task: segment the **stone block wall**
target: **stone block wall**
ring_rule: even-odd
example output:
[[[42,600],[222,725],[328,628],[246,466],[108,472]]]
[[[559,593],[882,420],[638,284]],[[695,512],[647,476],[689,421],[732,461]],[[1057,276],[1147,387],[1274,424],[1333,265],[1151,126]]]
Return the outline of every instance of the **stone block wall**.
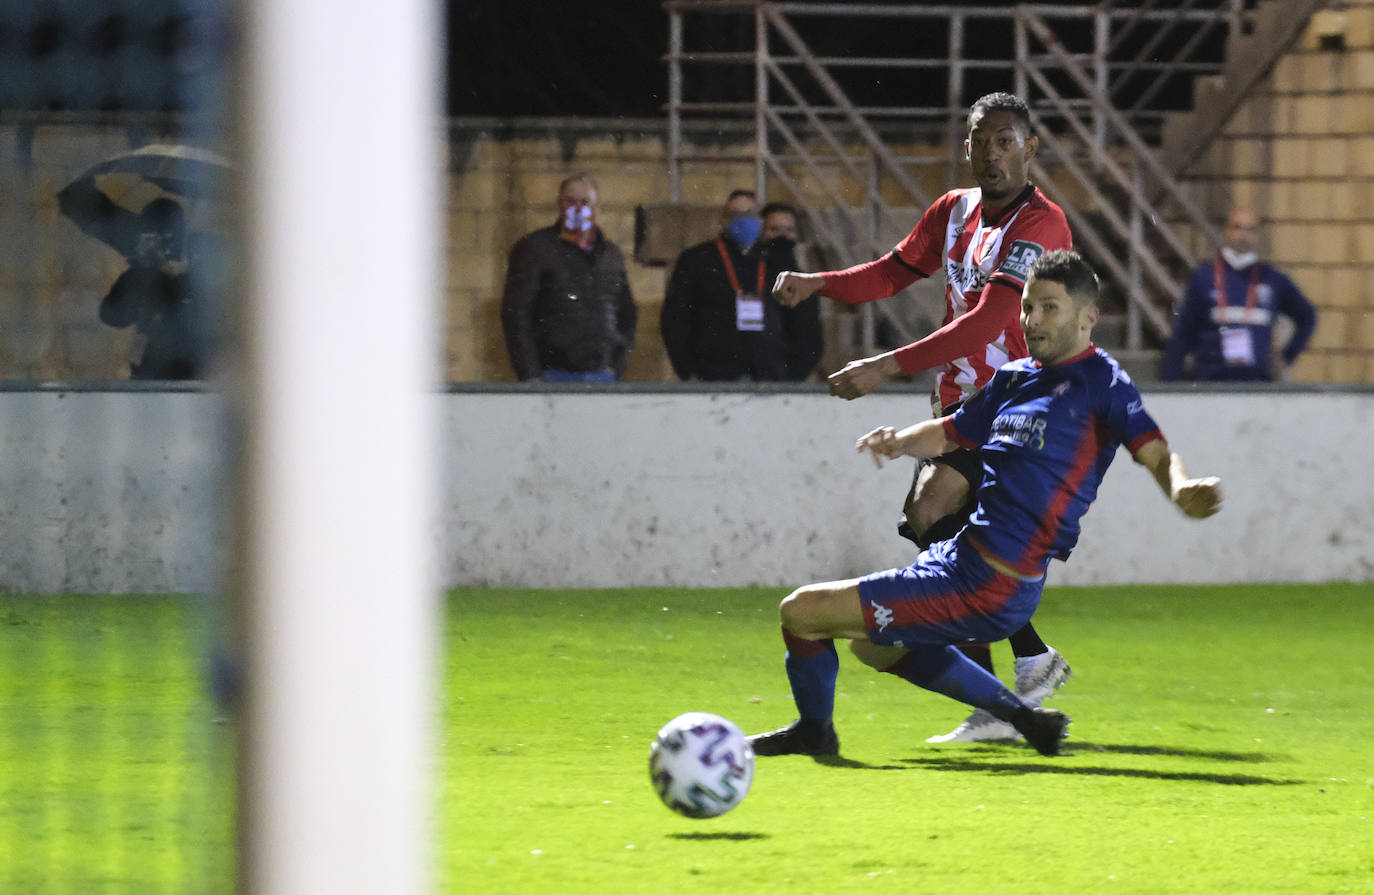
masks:
[[[1281,58],[1267,79],[1240,108],[1215,146],[1193,169],[1185,183],[1203,197],[1207,208],[1220,222],[1232,202],[1253,206],[1264,221],[1265,257],[1287,272],[1319,310],[1318,325],[1308,350],[1294,367],[1294,379],[1306,382],[1374,383],[1374,0],[1350,0],[1316,14],[1296,47]],[[1195,238],[1200,258],[1210,249]]]
[[[621,127],[611,137],[567,121],[558,131],[540,135],[525,127],[513,134],[509,124],[459,121],[451,129],[447,311],[447,376],[449,381],[497,381],[513,379],[500,328],[499,307],[508,250],[522,234],[555,221],[557,184],[569,173],[588,172],[600,184],[600,226],[625,251],[631,286],[639,311],[636,345],[625,379],[636,381],[672,381],[674,377],[658,332],[669,267],[644,265],[633,260],[635,208],[671,200],[663,123],[650,121]],[[692,205],[718,207],[733,188],[756,188],[750,129],[697,134],[684,151],[691,159],[682,163],[682,202]],[[830,163],[834,174],[830,188],[800,163],[788,166],[787,180],[817,207],[833,206],[832,188],[864,218],[868,187],[866,165],[855,176]],[[930,160],[914,168],[915,184],[932,199],[948,189],[948,151],[942,143],[893,146],[896,155]],[[882,176],[875,184],[885,200],[897,207],[912,206],[916,200],[894,179]],[[764,197],[791,202],[790,185],[770,175]],[[832,332],[843,309],[822,307],[826,329]],[[828,356],[822,365],[838,366],[848,359]],[[852,146],[851,153],[862,158],[862,147]],[[829,152],[814,146],[818,156]]]
[[[1374,383],[1374,0],[1349,0],[1314,16],[1306,33],[1235,116],[1216,145],[1188,173],[1186,184],[1219,221],[1233,201],[1252,204],[1266,221],[1269,258],[1290,274],[1321,311],[1311,349],[1299,360],[1294,377],[1304,382]],[[626,378],[639,382],[673,379],[658,332],[668,268],[633,261],[635,208],[670,200],[664,121],[455,121],[449,126],[443,376],[450,382],[511,380],[498,313],[508,250],[521,235],[554,220],[557,183],[570,172],[587,171],[601,184],[601,226],[626,252],[630,281],[640,312],[637,343]],[[55,193],[72,177],[100,159],[162,137],[151,127],[55,120],[48,123],[0,126],[0,379],[114,380],[126,376],[130,333],[103,326],[95,315],[99,299],[124,266],[121,258],[59,217]],[[750,127],[687,133],[688,160],[682,167],[682,200],[691,205],[717,206],[731,189],[755,187]],[[952,186],[947,140],[891,147],[896,155],[923,160],[911,170],[920,188],[932,197]],[[791,165],[787,177],[818,208],[833,206],[829,191],[802,165]],[[838,179],[837,192],[849,205],[863,207],[868,189],[866,169]],[[918,205],[893,178],[881,178],[876,186],[891,206],[912,208]],[[789,196],[788,184],[771,177],[765,193],[775,199]],[[1215,249],[1195,233],[1189,241],[1200,261]],[[823,305],[827,327],[839,326],[845,310]],[[1089,211],[1091,199],[1075,192],[1066,199]],[[967,182],[967,172],[956,169],[956,183]],[[846,359],[826,355],[831,367]]]
[[[84,234],[59,214],[56,193],[80,172],[101,159],[129,149],[129,131],[115,126],[74,126],[56,123],[34,127],[0,126],[0,377],[11,380],[98,380],[127,378],[131,332],[102,325],[97,316],[98,302],[125,266],[120,254]],[[146,134],[146,142],[156,142],[157,134]]]
[[[513,379],[500,325],[500,303],[509,248],[524,234],[555,222],[558,185],[567,174],[586,171],[598,181],[600,197],[599,226],[626,254],[630,285],[640,312],[636,340],[626,379],[648,381],[673,378],[658,332],[660,311],[668,270],[633,261],[635,210],[638,205],[666,202],[670,197],[662,134],[628,129],[612,137],[600,132],[557,130],[504,136],[499,128],[454,126],[450,143],[446,308],[446,378],[450,381],[497,381]],[[753,187],[752,164],[727,162],[722,164],[694,163],[683,171],[683,198],[690,203],[719,203],[731,189]]]

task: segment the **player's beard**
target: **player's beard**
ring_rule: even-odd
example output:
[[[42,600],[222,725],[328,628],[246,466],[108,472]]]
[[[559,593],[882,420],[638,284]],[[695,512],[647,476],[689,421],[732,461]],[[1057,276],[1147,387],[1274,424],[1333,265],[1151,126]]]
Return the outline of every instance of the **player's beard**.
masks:
[[[1035,334],[1044,337],[1043,341],[1037,341],[1027,333],[1028,352],[1033,359],[1045,365],[1052,365],[1066,360],[1075,353],[1077,347],[1078,333],[1076,324],[1053,330],[1041,330]]]
[[[999,169],[984,169],[984,176],[977,178],[984,198],[995,200],[1004,200],[1012,198],[1023,184],[1015,184],[1006,171]],[[995,173],[995,177],[989,178],[989,173]]]

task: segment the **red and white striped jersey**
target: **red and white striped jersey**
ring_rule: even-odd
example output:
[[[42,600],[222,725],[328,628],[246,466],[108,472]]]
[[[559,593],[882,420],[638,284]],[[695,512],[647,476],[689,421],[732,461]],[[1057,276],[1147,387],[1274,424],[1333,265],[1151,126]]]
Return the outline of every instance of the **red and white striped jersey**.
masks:
[[[1024,192],[991,219],[983,219],[980,188],[954,189],[936,200],[909,234],[895,248],[890,257],[914,273],[930,277],[943,268],[946,279],[946,311],[940,331],[897,352],[897,359],[904,371],[913,372],[943,363],[934,397],[937,413],[983,386],[1003,363],[1027,356],[1026,341],[1019,323],[1020,296],[1032,263],[1049,250],[1072,248],[1072,237],[1063,211],[1037,188],[1028,184]],[[987,342],[969,353],[935,358],[931,353],[934,337],[985,303],[996,316],[979,327]],[[1000,287],[1013,293],[997,295]]]

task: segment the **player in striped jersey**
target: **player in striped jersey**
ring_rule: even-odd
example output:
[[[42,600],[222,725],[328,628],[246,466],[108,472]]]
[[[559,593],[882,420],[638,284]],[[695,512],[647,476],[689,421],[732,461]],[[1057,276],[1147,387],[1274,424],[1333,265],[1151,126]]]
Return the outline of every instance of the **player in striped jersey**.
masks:
[[[777,300],[790,306],[816,294],[851,304],[892,296],[919,279],[944,273],[946,309],[942,326],[924,339],[896,350],[851,362],[829,377],[830,393],[850,400],[871,392],[890,376],[939,369],[932,405],[936,416],[952,413],[966,397],[985,384],[1003,363],[1026,356],[1026,345],[1018,320],[1021,294],[1030,265],[1048,250],[1071,248],[1071,234],[1062,210],[1029,181],[1026,169],[1038,150],[1026,103],[1011,94],[993,93],[978,99],[970,109],[965,150],[977,187],[950,191],[933,203],[907,237],[882,258],[841,271],[810,274],[785,272],[774,283]],[[977,452],[960,448],[920,464],[904,502],[904,521],[898,531],[922,548],[953,536],[966,524],[983,469]],[[1017,692],[1036,706],[1067,679],[1070,668],[1059,653],[1046,645],[1029,622],[1009,638],[1016,661]],[[979,710],[949,733],[928,739],[933,742],[1016,738],[1013,727]],[[987,644],[968,644],[963,649],[991,673],[994,669]]]
[[[898,430],[885,426],[859,438],[858,448],[881,458],[936,456],[956,445],[979,448],[987,468],[970,522],[956,537],[931,545],[909,567],[797,588],[780,606],[788,678],[800,717],[791,725],[749,738],[757,755],[838,754],[839,744],[832,720],[838,661],[833,638],[850,638],[852,651],[865,664],[986,711],[1015,728],[1041,754],[1058,754],[1069,720],[1062,712],[1032,706],[954,647],[966,641],[1000,639],[1026,622],[1038,606],[1050,559],[1066,560],[1078,540],[1080,519],[1088,509],[1118,448],[1124,445],[1186,516],[1203,519],[1219,510],[1221,496],[1219,479],[1191,478],[1144,407],[1139,391],[1113,358],[1089,341],[1099,315],[1097,277],[1079,255],[1061,250],[1046,253],[1029,272],[1020,315],[1031,357],[1006,364],[953,414]]]

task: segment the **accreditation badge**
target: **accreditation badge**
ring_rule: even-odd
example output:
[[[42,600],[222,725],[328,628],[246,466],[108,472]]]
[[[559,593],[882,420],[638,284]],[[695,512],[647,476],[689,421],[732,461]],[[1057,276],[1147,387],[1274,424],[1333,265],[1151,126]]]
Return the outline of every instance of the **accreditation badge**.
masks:
[[[1221,350],[1224,362],[1227,366],[1238,367],[1255,366],[1256,360],[1253,335],[1249,327],[1241,326],[1226,326],[1220,328]]]
[[[736,318],[737,330],[744,331],[760,332],[764,330],[764,306],[760,296],[742,293],[737,295],[736,302]]]

